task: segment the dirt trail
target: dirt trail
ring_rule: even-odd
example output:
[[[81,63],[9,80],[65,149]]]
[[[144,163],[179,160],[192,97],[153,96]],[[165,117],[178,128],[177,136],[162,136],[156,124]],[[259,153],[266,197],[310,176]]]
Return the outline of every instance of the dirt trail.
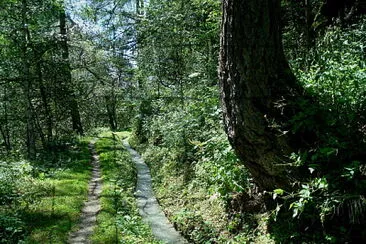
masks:
[[[150,226],[155,237],[163,242],[171,244],[188,243],[173,226],[166,217],[156,199],[153,192],[151,181],[151,177],[149,169],[140,156],[136,151],[132,149],[126,140],[122,143],[130,153],[135,164],[138,172],[137,179],[137,185],[135,195],[136,196],[140,214],[144,219]]]
[[[95,150],[95,146],[96,138],[89,143],[89,149],[92,154],[92,176],[89,182],[88,199],[85,203],[83,207],[78,230],[70,234],[69,238],[68,243],[73,244],[84,244],[90,243],[92,242],[88,239],[93,232],[94,226],[96,225],[96,221],[97,215],[101,208],[99,198],[102,191],[102,187],[101,172],[100,167],[99,158]]]

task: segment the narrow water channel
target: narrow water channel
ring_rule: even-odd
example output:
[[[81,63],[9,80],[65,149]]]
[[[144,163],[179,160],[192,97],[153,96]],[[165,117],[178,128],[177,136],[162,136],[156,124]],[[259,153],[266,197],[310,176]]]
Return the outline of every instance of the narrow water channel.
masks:
[[[149,224],[155,237],[160,240],[166,243],[173,244],[188,243],[180,234],[169,221],[161,209],[154,194],[152,187],[152,181],[149,168],[140,156],[135,150],[131,148],[126,139],[125,141],[124,139],[123,144],[129,152],[136,166],[137,170],[137,183],[135,195],[137,200],[139,211],[144,220]]]

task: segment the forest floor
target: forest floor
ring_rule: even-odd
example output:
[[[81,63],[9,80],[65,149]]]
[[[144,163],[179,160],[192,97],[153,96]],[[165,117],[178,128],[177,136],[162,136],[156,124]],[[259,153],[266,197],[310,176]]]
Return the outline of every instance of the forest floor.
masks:
[[[100,166],[99,157],[96,152],[95,148],[95,144],[96,140],[94,138],[89,144],[89,149],[92,154],[92,175],[88,187],[88,198],[83,207],[81,216],[80,221],[79,229],[76,231],[70,234],[69,243],[73,244],[80,243],[91,243],[89,239],[91,235],[96,224],[98,214],[101,208],[100,200],[99,200],[102,189],[102,183]]]

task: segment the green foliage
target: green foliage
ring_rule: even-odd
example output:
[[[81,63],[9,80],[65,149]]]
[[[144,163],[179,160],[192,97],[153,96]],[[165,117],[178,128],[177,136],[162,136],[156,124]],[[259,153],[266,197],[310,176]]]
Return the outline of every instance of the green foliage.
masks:
[[[172,220],[175,226],[187,237],[190,242],[197,243],[207,243],[214,242],[218,235],[217,231],[212,225],[212,224],[203,220],[202,216],[198,215],[193,212],[183,209],[173,215]]]
[[[271,232],[278,242],[315,242],[321,242],[338,243],[350,241],[360,242],[365,239],[366,234],[363,227],[365,223],[364,216],[366,209],[365,193],[366,189],[364,152],[366,147],[365,142],[365,99],[366,85],[364,49],[365,20],[360,19],[358,23],[345,28],[334,26],[329,27],[325,33],[317,39],[316,44],[311,50],[306,58],[290,61],[298,78],[302,83],[308,93],[317,101],[313,104],[300,99],[301,112],[292,117],[293,132],[305,135],[302,140],[309,142],[315,139],[314,143],[291,155],[292,164],[302,169],[304,174],[309,176],[307,180],[298,183],[298,190],[291,192],[285,192],[280,189],[273,192],[273,197],[278,203]],[[310,64],[303,63],[311,60]]]
[[[19,205],[24,197],[22,193],[22,189],[24,189],[27,185],[31,183],[32,179],[30,174],[32,171],[32,166],[27,162],[16,162],[8,163],[2,162],[0,165],[0,201],[2,205]]]
[[[50,187],[32,176],[33,168],[29,162],[22,161],[22,162],[0,163],[0,243],[6,243],[10,240],[15,241],[19,241],[23,239],[27,231],[26,227],[26,223],[19,214],[24,211],[29,211],[31,205],[39,204],[42,198],[50,192]]]
[[[365,105],[366,81],[365,68],[366,66],[364,54],[364,46],[363,42],[366,25],[365,20],[360,22],[346,29],[335,26],[328,29],[324,36],[318,41],[316,46],[310,55],[313,61],[306,72],[296,68],[299,79],[303,83],[307,90],[319,96],[321,105],[326,107],[336,115],[335,120],[341,120],[348,124],[355,124],[360,118],[355,116],[361,116]]]
[[[136,138],[134,145],[144,149],[143,157],[151,169],[155,189],[160,202],[167,212],[171,220],[186,237],[196,243],[203,243],[208,241],[229,240],[233,238],[232,234],[225,235],[227,220],[225,209],[229,204],[233,195],[237,192],[247,191],[249,187],[249,175],[232,150],[222,130],[219,117],[221,112],[218,107],[217,92],[215,88],[203,88],[203,90],[192,89],[188,92],[194,97],[203,97],[204,99],[191,100],[185,101],[185,107],[178,108],[175,100],[168,101],[163,99],[152,100],[149,104],[149,111],[144,111],[144,118],[142,126],[147,143],[142,146],[136,143]],[[181,201],[177,201],[175,196],[180,196]]]
[[[15,243],[19,243],[18,242],[23,240],[24,239],[25,231],[26,227],[24,222],[18,217],[16,216],[4,215],[0,212],[0,243],[9,243],[9,239],[10,240]]]
[[[218,192],[224,199],[229,200],[232,193],[237,192],[247,191],[249,186],[249,176],[245,168],[239,161],[228,142],[223,134],[216,137],[212,137],[208,140],[202,143],[198,142],[193,142],[195,151],[195,155],[197,162],[195,169],[197,180],[212,192]]]

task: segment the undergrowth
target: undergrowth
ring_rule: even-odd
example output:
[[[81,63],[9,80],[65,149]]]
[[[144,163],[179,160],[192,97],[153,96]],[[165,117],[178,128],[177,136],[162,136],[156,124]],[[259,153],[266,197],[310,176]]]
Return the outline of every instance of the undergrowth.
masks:
[[[240,213],[241,205],[237,199],[252,188],[252,183],[247,171],[237,158],[228,142],[219,122],[220,110],[218,106],[218,100],[212,98],[212,93],[216,92],[213,88],[205,91],[193,90],[206,100],[191,101],[186,103],[184,108],[179,108],[173,103],[162,108],[161,101],[153,100],[142,103],[144,115],[139,117],[136,123],[135,134],[130,140],[130,144],[140,151],[145,161],[150,167],[153,179],[153,185],[156,195],[166,214],[178,230],[192,243],[241,243],[260,239],[261,243],[271,242],[266,233],[265,215],[252,213],[248,214]]]
[[[307,134],[316,139],[314,143],[290,156],[294,165],[307,170],[309,177],[302,182],[298,182],[298,191],[288,192],[278,189],[272,194],[277,203],[277,208],[271,221],[271,232],[276,241],[298,243],[302,242],[319,243],[360,243],[366,240],[365,222],[366,204],[366,163],[365,159],[366,141],[366,120],[365,116],[366,108],[366,66],[364,49],[366,25],[365,19],[358,22],[348,27],[332,26],[327,29],[324,35],[320,36],[306,58],[302,60],[290,60],[298,78],[309,94],[316,98],[314,104],[304,103],[302,112],[298,114],[292,119],[293,131]],[[303,60],[312,60],[306,66]]]

